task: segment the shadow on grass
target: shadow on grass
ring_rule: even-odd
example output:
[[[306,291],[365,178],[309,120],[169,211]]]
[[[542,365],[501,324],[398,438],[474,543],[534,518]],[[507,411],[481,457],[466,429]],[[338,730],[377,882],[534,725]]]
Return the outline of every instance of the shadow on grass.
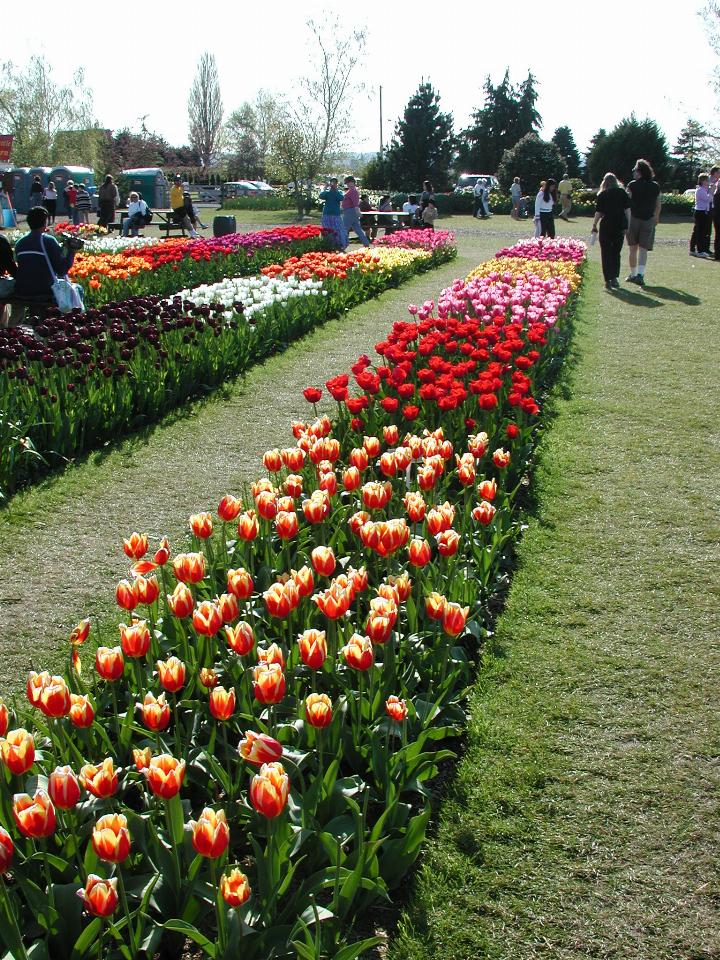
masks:
[[[637,292],[628,290],[623,288],[607,291],[611,295],[631,305],[649,308],[655,308],[664,306],[663,302]]]
[[[702,301],[697,296],[690,294],[685,291],[672,289],[662,286],[652,286],[646,285],[644,289],[649,293],[664,300],[667,300],[695,306],[700,305]]]

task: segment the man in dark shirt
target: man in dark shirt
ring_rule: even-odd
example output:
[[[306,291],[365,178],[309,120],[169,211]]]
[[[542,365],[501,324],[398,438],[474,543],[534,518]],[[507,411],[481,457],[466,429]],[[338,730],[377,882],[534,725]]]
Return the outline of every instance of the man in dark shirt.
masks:
[[[634,178],[627,186],[627,191],[630,197],[630,216],[627,237],[629,253],[630,274],[626,280],[644,287],[644,277],[647,261],[647,253],[653,249],[655,230],[659,220],[661,206],[660,187],[654,179],[653,169],[647,161],[640,159],[636,163],[633,173]]]
[[[27,215],[27,222],[30,232],[16,242],[15,251],[17,269],[15,295],[19,297],[46,300],[52,297],[52,286],[54,279],[48,266],[48,258],[56,277],[65,277],[73,263],[75,255],[75,249],[63,249],[55,238],[45,233],[49,212],[43,207],[32,207]]]

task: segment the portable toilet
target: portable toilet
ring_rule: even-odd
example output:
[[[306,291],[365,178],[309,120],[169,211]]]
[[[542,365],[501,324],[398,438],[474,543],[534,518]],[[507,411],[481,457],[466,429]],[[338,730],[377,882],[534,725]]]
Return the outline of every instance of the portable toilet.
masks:
[[[166,209],[169,205],[169,184],[162,170],[158,168],[136,168],[122,171],[122,175],[127,181],[130,190],[137,191],[145,201],[151,209]]]
[[[76,186],[80,183],[84,183],[87,188],[95,185],[93,170],[89,168],[73,166],[61,166],[53,168],[48,177],[54,181],[58,194],[58,214],[67,216],[69,214],[64,195],[64,190],[69,180],[72,180]]]
[[[12,169],[10,179],[10,191],[12,203],[15,210],[21,213],[26,213],[29,208],[29,187],[30,183],[29,168],[25,167]]]

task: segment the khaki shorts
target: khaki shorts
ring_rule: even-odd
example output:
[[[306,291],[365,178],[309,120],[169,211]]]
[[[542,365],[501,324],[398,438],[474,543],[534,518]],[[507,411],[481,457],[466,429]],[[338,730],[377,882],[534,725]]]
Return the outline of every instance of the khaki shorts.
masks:
[[[627,241],[629,246],[639,246],[649,251],[653,250],[655,231],[655,222],[654,218],[643,220],[630,216],[629,221],[629,226],[627,234]]]

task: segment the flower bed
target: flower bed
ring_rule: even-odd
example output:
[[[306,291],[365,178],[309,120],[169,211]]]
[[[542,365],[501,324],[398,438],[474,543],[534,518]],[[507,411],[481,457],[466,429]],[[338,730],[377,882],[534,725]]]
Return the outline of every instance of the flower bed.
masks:
[[[99,306],[111,301],[139,295],[168,295],[186,287],[217,281],[226,277],[254,274],[266,264],[284,260],[289,256],[323,248],[325,242],[322,229],[314,225],[284,227],[244,234],[234,234],[216,238],[174,238],[147,245],[129,247],[112,255],[79,253],[69,274],[71,278],[85,286],[87,307]]]
[[[365,257],[363,269],[339,270],[335,253],[308,253],[297,276],[294,268],[284,276],[240,277],[189,289],[164,302],[158,297],[138,297],[92,309],[82,315],[55,316],[35,329],[41,339],[21,329],[0,330],[0,492],[7,494],[51,465],[89,449],[138,425],[157,419],[189,397],[206,392],[328,319],[455,253],[454,248],[445,247],[433,256],[420,251],[385,251]],[[312,261],[313,271],[304,269]]]
[[[541,392],[563,351],[571,323],[575,297],[567,277],[533,283],[521,275],[499,282],[486,276],[458,282],[443,292],[438,306],[411,307],[411,320],[396,323],[377,351],[375,367],[367,356],[324,386],[338,404],[337,415],[293,424],[294,446],[265,453],[263,476],[244,499],[226,495],[215,510],[190,517],[190,541],[178,551],[133,532],[122,545],[132,569],[114,592],[123,617],[116,646],[98,648],[93,667],[81,650],[91,626],[84,620],[71,632],[66,675],[30,674],[27,707],[11,718],[1,707],[0,867],[6,921],[0,935],[10,950],[42,941],[53,958],[151,955],[189,938],[208,958],[356,957],[375,942],[347,943],[355,916],[401,883],[418,854],[430,815],[428,783],[451,753],[442,742],[460,731],[471,659],[488,625],[490,599],[506,584],[511,543],[520,531],[517,497],[530,457]],[[309,386],[305,399],[315,404],[324,391]]]
[[[385,235],[375,241],[375,245],[389,247],[417,248],[432,251],[440,247],[447,245],[451,247],[455,245],[455,236],[452,232],[444,230],[408,229],[399,231],[389,235]]]

